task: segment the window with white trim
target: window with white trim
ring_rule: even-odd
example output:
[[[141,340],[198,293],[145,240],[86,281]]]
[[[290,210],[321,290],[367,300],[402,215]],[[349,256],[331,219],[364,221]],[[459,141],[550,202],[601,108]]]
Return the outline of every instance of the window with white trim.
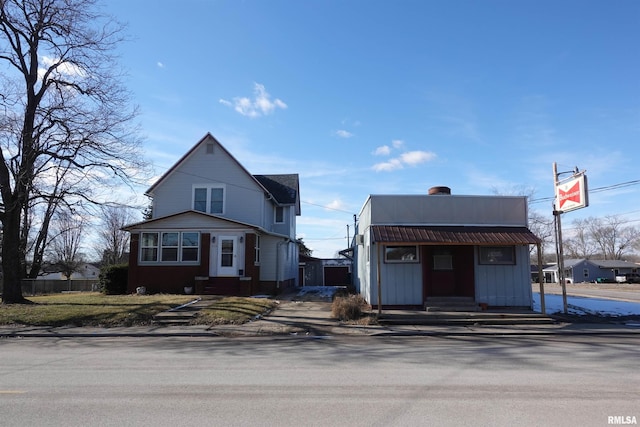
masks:
[[[225,186],[222,184],[215,184],[213,185],[193,185],[193,203],[192,205],[194,210],[214,214],[224,214]]]
[[[169,232],[142,232],[140,240],[140,262],[145,263],[159,262],[174,263],[178,262],[193,263],[199,261],[200,245],[200,232],[185,232],[171,231]]]
[[[142,233],[140,241],[141,252],[140,253],[140,261],[145,262],[154,262],[158,260],[158,251],[159,247],[158,242],[158,233]]]

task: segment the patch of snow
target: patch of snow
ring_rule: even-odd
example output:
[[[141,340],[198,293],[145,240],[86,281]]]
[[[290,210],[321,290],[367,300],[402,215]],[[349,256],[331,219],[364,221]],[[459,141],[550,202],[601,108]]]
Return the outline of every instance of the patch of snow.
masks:
[[[298,297],[312,294],[314,296],[326,298],[332,298],[338,290],[343,289],[345,287],[335,286],[305,286],[300,289],[297,295]]]
[[[640,303],[592,298],[571,296],[567,296],[567,309],[570,314],[582,315],[586,314],[610,316],[617,316],[640,315]],[[563,300],[561,295],[549,294],[545,294],[545,306],[547,314],[563,313]],[[533,292],[533,310],[537,312],[541,312],[540,301],[540,296],[538,292]]]

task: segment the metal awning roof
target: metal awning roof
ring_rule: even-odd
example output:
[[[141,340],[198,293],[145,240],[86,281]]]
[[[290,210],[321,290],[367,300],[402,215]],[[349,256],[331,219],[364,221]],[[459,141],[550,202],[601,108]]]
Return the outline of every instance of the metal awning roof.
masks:
[[[538,244],[542,241],[526,227],[474,226],[405,226],[375,225],[372,228],[374,242],[401,244],[450,245],[521,245]]]

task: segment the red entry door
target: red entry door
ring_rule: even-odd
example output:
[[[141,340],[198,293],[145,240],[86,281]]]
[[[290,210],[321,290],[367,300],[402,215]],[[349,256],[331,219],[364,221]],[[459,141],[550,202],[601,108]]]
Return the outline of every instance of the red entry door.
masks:
[[[469,297],[473,297],[475,293],[474,280],[474,267],[473,246],[427,246],[423,248],[423,286],[425,298],[432,297],[462,296]]]

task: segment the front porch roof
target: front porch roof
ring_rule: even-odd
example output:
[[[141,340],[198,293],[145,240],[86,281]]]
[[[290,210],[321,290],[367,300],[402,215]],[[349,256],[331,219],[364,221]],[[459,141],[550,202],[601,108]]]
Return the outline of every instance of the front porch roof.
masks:
[[[409,226],[387,225],[372,225],[373,242],[400,244],[451,245],[521,245],[538,244],[542,241],[525,227],[477,226]]]

